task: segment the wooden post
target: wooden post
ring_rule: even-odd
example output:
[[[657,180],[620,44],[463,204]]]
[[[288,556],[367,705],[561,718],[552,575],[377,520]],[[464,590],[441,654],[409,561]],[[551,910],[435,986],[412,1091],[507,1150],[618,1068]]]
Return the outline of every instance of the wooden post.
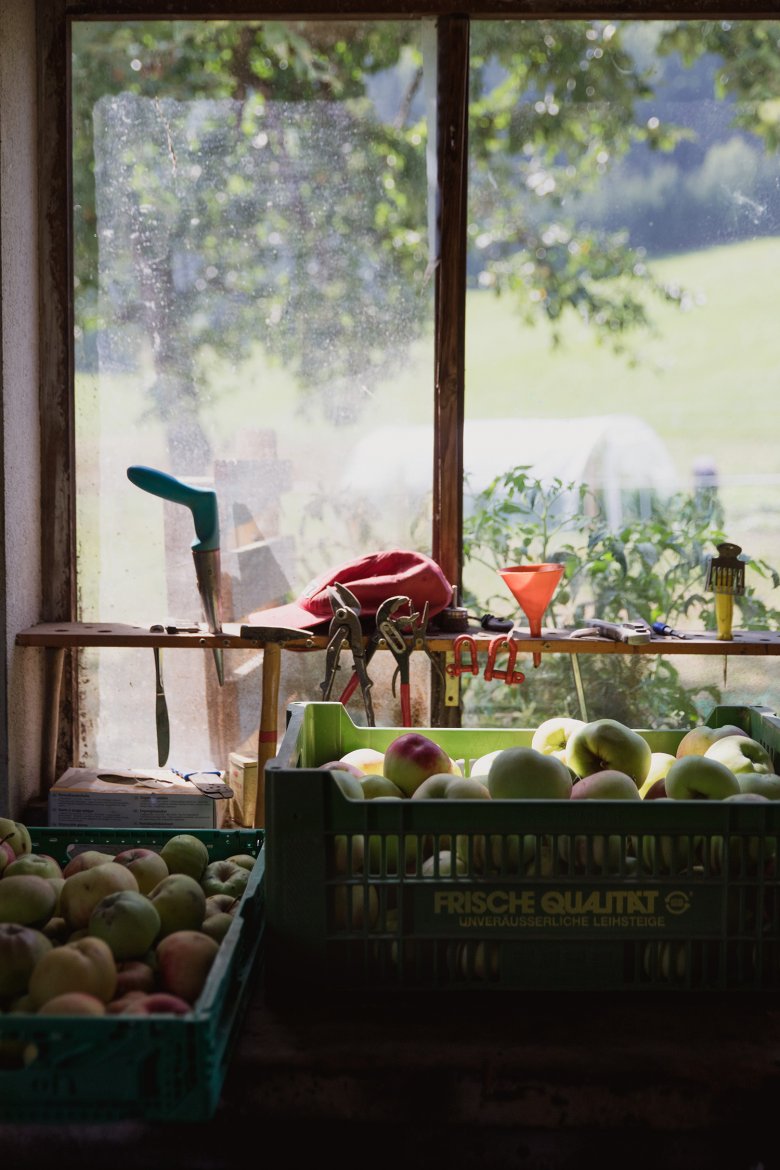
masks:
[[[277,745],[277,715],[281,661],[281,646],[277,643],[269,643],[264,646],[263,656],[260,722],[258,737],[258,752],[257,796],[254,823],[255,827],[264,827],[265,815],[264,803],[265,793],[264,767],[266,762],[275,756]]]

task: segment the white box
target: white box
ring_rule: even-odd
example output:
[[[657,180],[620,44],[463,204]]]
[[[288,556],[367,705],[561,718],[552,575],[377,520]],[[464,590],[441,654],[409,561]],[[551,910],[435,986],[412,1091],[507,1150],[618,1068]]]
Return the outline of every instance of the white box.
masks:
[[[72,827],[206,829],[219,829],[224,819],[230,793],[224,786],[224,776],[202,776],[203,780],[217,782],[210,785],[212,791],[223,791],[219,798],[203,794],[194,784],[168,769],[100,769],[70,768],[58,779],[48,793],[48,824],[53,827]]]

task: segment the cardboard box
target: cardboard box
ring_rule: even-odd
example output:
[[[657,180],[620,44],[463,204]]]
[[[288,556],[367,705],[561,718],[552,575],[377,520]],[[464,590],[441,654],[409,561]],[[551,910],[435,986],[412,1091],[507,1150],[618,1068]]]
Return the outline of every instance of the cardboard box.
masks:
[[[55,827],[83,827],[201,829],[219,829],[224,821],[231,792],[224,782],[224,775],[193,773],[191,779],[186,779],[168,769],[100,769],[70,768],[50,788],[48,803],[49,825]]]
[[[230,802],[228,814],[232,823],[238,827],[248,828],[262,826],[263,820],[263,810],[262,792],[258,794],[258,763],[256,754],[245,754],[237,752],[229,753],[227,782],[234,794]]]

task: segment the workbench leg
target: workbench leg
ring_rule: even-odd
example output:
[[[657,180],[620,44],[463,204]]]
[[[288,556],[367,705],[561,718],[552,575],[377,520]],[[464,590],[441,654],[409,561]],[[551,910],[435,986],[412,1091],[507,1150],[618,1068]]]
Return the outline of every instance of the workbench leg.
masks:
[[[39,796],[42,801],[48,802],[49,791],[57,778],[57,750],[58,746],[60,701],[65,653],[65,647],[46,647],[44,661],[44,698],[40,787]]]
[[[276,643],[267,643],[263,650],[261,710],[258,738],[258,754],[257,791],[254,822],[255,827],[264,827],[265,780],[264,771],[265,763],[276,755],[278,734],[277,725],[277,717],[281,661],[281,646]]]

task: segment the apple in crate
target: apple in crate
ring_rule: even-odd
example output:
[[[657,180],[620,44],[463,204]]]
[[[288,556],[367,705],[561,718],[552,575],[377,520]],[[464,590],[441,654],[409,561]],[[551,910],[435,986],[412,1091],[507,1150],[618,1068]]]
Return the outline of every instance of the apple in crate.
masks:
[[[135,877],[140,892],[146,895],[165,877],[169,874],[168,866],[160,853],[152,849],[141,847],[134,847],[117,853],[114,859],[115,863],[125,866]]]
[[[567,763],[579,777],[583,778],[597,772],[616,771],[624,773],[631,777],[638,788],[644,783],[650,767],[652,752],[648,743],[639,733],[614,719],[602,718],[590,722],[573,732],[567,745]]]
[[[747,772],[766,773],[773,773],[774,769],[769,752],[757,741],[745,735],[732,735],[718,740],[706,749],[705,758],[716,760],[736,774]]]
[[[34,874],[46,878],[63,878],[63,871],[56,859],[49,855],[35,853],[21,854],[7,865],[4,871],[4,877],[12,876],[16,874]]]
[[[182,873],[172,873],[166,877],[152,890],[148,896],[158,913],[160,920],[160,938],[180,930],[199,930],[203,923],[206,913],[206,894],[199,882],[188,874]]]
[[[516,746],[503,749],[492,762],[486,783],[488,792],[493,799],[569,799],[572,793],[572,776],[568,767],[554,755],[543,753],[529,746]]]
[[[672,799],[694,800],[713,799],[723,799],[740,791],[738,779],[732,770],[723,763],[707,755],[686,755],[677,759],[670,768],[665,778],[666,794]]]
[[[116,989],[117,975],[115,960],[108,944],[100,938],[85,937],[51,949],[41,957],[31,973],[28,990],[31,1001],[36,1008],[57,996],[72,991],[84,992],[95,996],[106,1004],[112,999]]]
[[[78,991],[69,991],[56,996],[42,1004],[37,1010],[37,1015],[93,1016],[105,1016],[107,1011],[106,1004],[100,999],[90,993]]]
[[[52,943],[42,932],[34,928],[16,923],[0,923],[0,1000],[22,995],[26,992],[31,972],[40,958],[52,948]]]
[[[32,874],[22,874],[14,876],[0,878],[0,923],[15,923],[36,928],[45,925],[52,916],[56,907],[57,895],[48,879]]]
[[[154,990],[156,977],[152,966],[147,962],[141,959],[131,959],[117,962],[117,984],[114,999],[118,999],[130,992],[148,993]]]
[[[684,735],[677,745],[676,756],[680,758],[686,755],[704,755],[712,744],[723,738],[735,735],[747,736],[747,733],[735,725],[727,724],[717,728],[703,725],[692,728]]]
[[[169,934],[158,943],[156,949],[159,983],[162,990],[178,997],[193,1005],[204,988],[209,972],[219,950],[219,942],[198,930],[183,930]]]
[[[665,783],[666,774],[677,757],[669,752],[652,752],[649,770],[645,779],[640,788],[640,796],[644,799],[655,799],[666,796]]]
[[[552,717],[542,722],[532,735],[531,747],[543,754],[555,756],[563,762],[567,762],[566,756],[569,739],[574,732],[585,726],[585,721],[570,717]]]
[[[780,776],[773,773],[745,772],[737,773],[737,778],[741,792],[758,794],[770,800],[780,800]]]
[[[368,800],[383,797],[403,798],[404,794],[398,786],[386,777],[382,775],[371,774],[363,777],[360,781],[364,799]]]
[[[60,894],[60,911],[72,930],[86,928],[93,910],[100,900],[109,894],[122,890],[132,890],[138,893],[138,885],[134,876],[125,866],[119,865],[113,861],[85,869],[66,878]]]
[[[362,775],[375,774],[379,775],[383,774],[384,764],[384,753],[376,749],[368,747],[353,749],[343,754],[336,763],[346,766],[346,770],[355,770],[358,776]],[[333,766],[327,763],[325,767]]]
[[[405,732],[394,739],[385,750],[383,774],[397,786],[405,796],[410,797],[427,777],[437,774],[455,772],[455,765],[449,755],[434,741],[420,732]]]
[[[571,860],[576,869],[612,873],[620,872],[621,862],[624,869],[633,847],[633,839],[619,834],[595,834],[586,835],[582,834],[574,836]],[[619,800],[640,801],[639,789],[635,780],[631,775],[616,769],[604,769],[582,778],[572,786],[571,800]],[[570,861],[570,837],[563,835],[559,839],[559,852],[564,860]]]
[[[207,896],[215,894],[226,894],[239,899],[246,889],[250,875],[248,869],[227,859],[212,861],[207,865],[200,883]]]
[[[101,899],[93,910],[88,923],[89,935],[103,939],[108,944],[117,962],[139,958],[151,948],[159,933],[161,926],[160,916],[153,902],[138,890],[120,890]]]
[[[90,868],[110,862],[114,862],[115,859],[113,854],[108,853],[97,850],[85,850],[76,854],[67,863],[63,869],[63,876],[67,878],[85,869]]]
[[[10,847],[15,857],[32,852],[32,844],[29,831],[25,825],[10,818],[0,817],[0,842]]]
[[[167,866],[169,874],[185,874],[199,881],[203,874],[209,861],[209,855],[208,848],[202,840],[192,834],[183,833],[175,835],[167,840],[159,852]]]

